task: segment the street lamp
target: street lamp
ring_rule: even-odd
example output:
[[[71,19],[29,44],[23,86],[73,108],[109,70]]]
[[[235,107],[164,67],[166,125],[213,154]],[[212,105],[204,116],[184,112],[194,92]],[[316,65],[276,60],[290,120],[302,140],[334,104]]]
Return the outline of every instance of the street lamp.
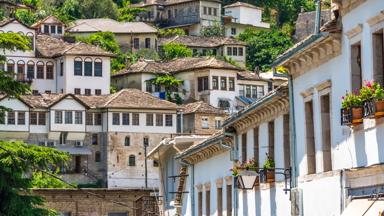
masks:
[[[251,190],[255,186],[257,181],[259,177],[259,175],[258,173],[254,171],[244,170],[245,171],[241,171],[241,175],[238,176],[238,188],[246,190]]]

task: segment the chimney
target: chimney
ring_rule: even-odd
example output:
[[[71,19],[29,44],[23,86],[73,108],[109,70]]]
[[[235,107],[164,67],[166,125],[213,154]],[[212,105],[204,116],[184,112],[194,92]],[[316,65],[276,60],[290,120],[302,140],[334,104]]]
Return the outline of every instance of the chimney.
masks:
[[[316,8],[316,12],[315,25],[314,34],[316,35],[320,33],[321,17],[321,0],[315,0]]]

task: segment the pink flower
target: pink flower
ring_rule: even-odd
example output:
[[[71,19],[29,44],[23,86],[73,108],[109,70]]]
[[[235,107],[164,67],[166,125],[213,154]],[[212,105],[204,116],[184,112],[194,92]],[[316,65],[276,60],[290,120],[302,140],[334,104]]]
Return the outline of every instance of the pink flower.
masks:
[[[343,96],[340,98],[343,100],[346,98]]]

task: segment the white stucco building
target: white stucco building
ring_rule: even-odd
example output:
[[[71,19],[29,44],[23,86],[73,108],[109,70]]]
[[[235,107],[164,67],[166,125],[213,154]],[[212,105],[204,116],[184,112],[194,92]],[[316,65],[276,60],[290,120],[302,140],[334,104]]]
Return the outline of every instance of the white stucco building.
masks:
[[[350,126],[343,125],[341,119],[341,108],[342,97],[348,92],[352,92],[361,88],[364,80],[373,80],[383,84],[383,54],[384,2],[380,0],[354,0],[350,1],[342,0],[333,1],[333,20],[325,25],[320,32],[316,32],[305,40],[299,43],[280,57],[274,64],[286,66],[291,77],[291,89],[294,108],[293,112],[294,128],[296,136],[293,142],[295,159],[294,174],[292,204],[294,208],[294,215],[378,215],[383,209],[383,201],[374,197],[383,194],[382,188],[384,184],[383,177],[383,130],[382,119],[364,118],[362,124]]]
[[[0,22],[0,32],[13,32],[25,35],[31,39],[31,49],[26,51],[5,51],[6,60],[4,64],[0,64],[0,68],[6,71],[15,73],[15,79],[21,82],[30,83],[33,94],[42,93],[68,93],[94,95],[109,94],[110,82],[110,58],[114,56],[113,54],[105,51],[98,47],[82,43],[69,43],[60,38],[64,32],[63,25],[59,23],[52,16],[36,24],[36,28],[27,26],[14,19],[6,19]]]

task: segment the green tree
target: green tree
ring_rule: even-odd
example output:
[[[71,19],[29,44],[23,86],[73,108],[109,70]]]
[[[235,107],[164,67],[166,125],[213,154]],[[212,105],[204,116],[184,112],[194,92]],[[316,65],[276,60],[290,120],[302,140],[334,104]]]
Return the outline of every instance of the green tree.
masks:
[[[179,94],[178,93],[179,88],[183,85],[184,81],[178,79],[173,76],[169,75],[159,75],[154,78],[154,79],[148,81],[151,83],[155,85],[161,86],[165,88],[166,98],[167,100],[175,103],[180,104],[182,103],[182,100]]]
[[[251,29],[247,29],[239,35],[239,39],[247,43],[247,50],[246,65],[248,69],[253,71],[257,67],[263,71],[270,69],[270,65],[276,57],[293,45],[293,43],[289,35],[287,35],[278,30],[274,29],[270,30],[271,31],[263,30],[262,31]]]
[[[186,34],[184,30],[180,28],[176,28],[172,29],[159,29],[158,31],[159,37],[166,37],[181,36],[185,36]]]
[[[163,59],[166,60],[171,60],[171,59],[187,57],[192,57],[193,53],[191,49],[190,49],[186,46],[182,44],[176,43],[170,43],[162,46],[162,50],[161,54]]]
[[[201,36],[207,37],[220,36],[224,36],[224,27],[218,22],[214,22],[213,25],[209,26],[205,26],[201,28],[200,32]]]
[[[22,22],[23,23],[30,26],[31,25],[35,23],[38,19],[37,14],[32,12],[31,10],[22,9],[18,9],[15,14],[16,18]]]
[[[130,6],[130,1],[128,0],[124,0],[122,3],[122,7],[118,9],[119,15],[118,20],[120,21],[131,22],[135,20],[136,16],[140,14],[141,13],[146,12],[147,10],[143,8],[133,7]]]
[[[96,0],[98,1],[92,0],[82,0],[81,3],[81,11],[84,17],[87,18],[108,18],[117,19],[118,17],[118,9],[115,3],[111,0]]]

